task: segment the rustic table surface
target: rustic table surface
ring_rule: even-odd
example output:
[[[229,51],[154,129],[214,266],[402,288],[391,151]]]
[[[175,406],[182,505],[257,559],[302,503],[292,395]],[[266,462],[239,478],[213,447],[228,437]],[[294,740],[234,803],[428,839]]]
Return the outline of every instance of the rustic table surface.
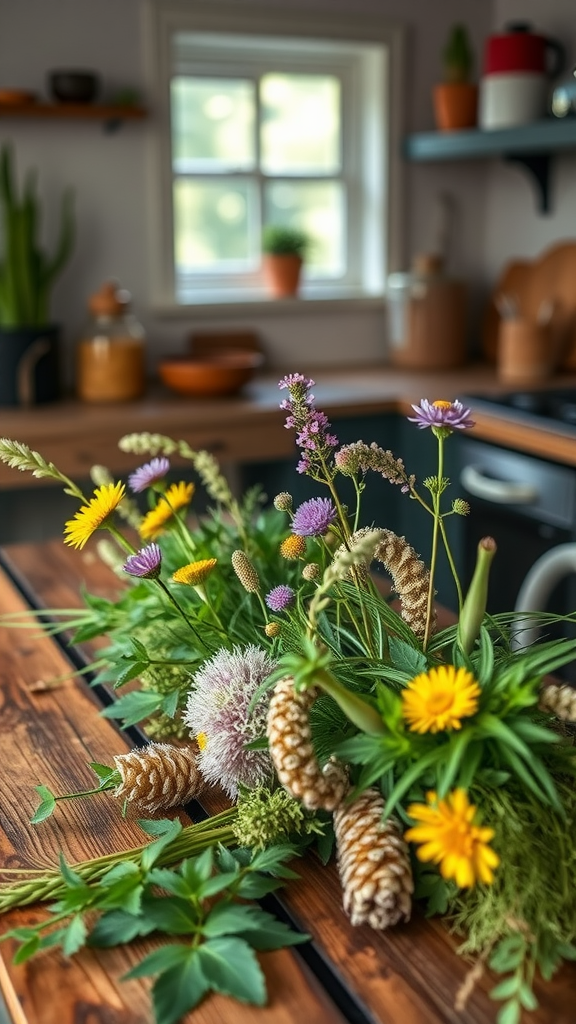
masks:
[[[266,1008],[247,1007],[223,996],[210,995],[190,1017],[199,1024],[297,1024],[457,1024],[488,1024],[496,1019],[496,1006],[487,995],[496,981],[488,972],[479,980],[464,1009],[456,1009],[456,997],[470,967],[455,951],[456,941],[439,921],[426,920],[416,909],[410,923],[380,934],[366,927],[352,928],[341,908],[340,888],[334,869],[322,867],[312,854],[297,864],[301,879],[280,893],[282,908],[299,928],[313,935],[310,944],[261,956],[271,998]],[[143,842],[138,826],[122,819],[111,797],[62,804],[57,814],[36,827],[27,824],[38,800],[33,788],[40,782],[61,793],[93,784],[88,761],[110,762],[112,755],[128,750],[130,742],[111,722],[98,716],[98,700],[83,680],[66,678],[70,671],[69,650],[58,641],[38,633],[0,628],[0,666],[1,746],[4,769],[0,774],[0,862],[5,866],[53,866],[61,849],[71,862]],[[68,961],[52,950],[19,967],[12,964],[13,945],[9,940],[1,945],[0,988],[14,1024],[148,1024],[152,1019],[147,980],[120,981],[123,974],[142,956],[146,943],[104,951],[87,950]],[[77,607],[81,585],[108,597],[122,585],[89,549],[80,555],[53,541],[0,549],[0,614],[30,607]],[[537,991],[541,1009],[526,1016],[526,1024],[573,1024],[575,1018],[576,970],[565,966],[554,980]],[[39,919],[43,911],[35,907],[10,912],[0,919],[1,931]],[[60,676],[63,681],[56,688],[44,685]]]

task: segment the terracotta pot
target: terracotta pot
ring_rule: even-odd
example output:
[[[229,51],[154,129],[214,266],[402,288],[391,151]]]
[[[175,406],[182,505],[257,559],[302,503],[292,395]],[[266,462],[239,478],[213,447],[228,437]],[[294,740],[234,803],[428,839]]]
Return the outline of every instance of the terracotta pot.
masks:
[[[296,295],[299,287],[302,263],[302,258],[295,254],[273,254],[269,253],[264,255],[263,264],[264,279],[267,287],[274,297],[287,297]]]
[[[434,87],[433,96],[434,111],[437,128],[442,131],[448,131],[474,127],[477,121],[478,87],[474,84],[462,82],[440,83]]]

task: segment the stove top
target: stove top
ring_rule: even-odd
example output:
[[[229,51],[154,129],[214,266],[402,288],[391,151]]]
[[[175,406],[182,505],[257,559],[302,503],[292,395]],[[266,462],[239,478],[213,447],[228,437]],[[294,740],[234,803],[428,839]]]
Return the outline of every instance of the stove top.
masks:
[[[491,396],[470,394],[463,396],[461,400],[472,409],[498,415],[508,419],[571,436],[576,436],[576,388],[544,390],[522,390]]]

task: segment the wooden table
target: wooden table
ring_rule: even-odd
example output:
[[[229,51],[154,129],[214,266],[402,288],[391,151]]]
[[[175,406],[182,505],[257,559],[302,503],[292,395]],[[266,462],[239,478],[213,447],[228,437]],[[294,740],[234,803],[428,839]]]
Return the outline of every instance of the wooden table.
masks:
[[[496,1019],[496,1005],[487,996],[496,979],[485,974],[462,1012],[455,1009],[454,1000],[470,966],[455,953],[455,941],[440,921],[425,920],[416,909],[410,923],[380,934],[366,927],[352,928],[341,908],[340,887],[333,868],[323,868],[312,854],[297,864],[301,880],[280,893],[282,908],[299,928],[312,934],[312,943],[262,956],[270,997],[267,1008],[246,1007],[222,996],[211,996],[189,1017],[199,1024],[344,1024],[488,1024]],[[0,628],[0,683],[2,746],[0,856],[4,865],[53,865],[61,848],[69,861],[107,852],[120,845],[140,845],[143,835],[136,826],[122,819],[112,798],[61,804],[57,814],[35,828],[27,822],[38,800],[32,788],[41,781],[60,792],[87,787],[93,780],[87,761],[110,762],[112,755],[126,750],[131,744],[110,721],[98,717],[98,700],[83,681],[66,681],[54,689],[37,686],[71,670],[65,647],[48,637]],[[146,944],[104,951],[86,950],[70,961],[52,951],[19,967],[10,963],[14,947],[8,941],[1,946],[0,988],[15,1024],[147,1024],[152,1020],[147,981],[120,982],[120,978],[141,956]],[[33,606],[70,607],[78,605],[80,585],[108,597],[121,583],[98,561],[89,547],[82,555],[55,541],[39,545],[17,545],[0,550],[0,614]],[[529,1024],[573,1024],[576,971],[568,966],[538,992],[541,1008],[525,1018]],[[1,931],[38,919],[43,910],[30,908],[11,912],[0,919]]]

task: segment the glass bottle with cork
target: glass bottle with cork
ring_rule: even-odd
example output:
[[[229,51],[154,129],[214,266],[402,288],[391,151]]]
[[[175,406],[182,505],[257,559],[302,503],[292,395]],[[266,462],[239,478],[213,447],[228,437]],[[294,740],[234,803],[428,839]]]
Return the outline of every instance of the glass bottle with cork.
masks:
[[[91,320],[77,350],[77,394],[81,400],[89,402],[109,402],[133,400],[141,396],[145,389],[145,334],[142,326],[130,311],[130,294],[119,287],[116,282],[110,281],[103,284],[99,291],[93,294],[88,301]]]

